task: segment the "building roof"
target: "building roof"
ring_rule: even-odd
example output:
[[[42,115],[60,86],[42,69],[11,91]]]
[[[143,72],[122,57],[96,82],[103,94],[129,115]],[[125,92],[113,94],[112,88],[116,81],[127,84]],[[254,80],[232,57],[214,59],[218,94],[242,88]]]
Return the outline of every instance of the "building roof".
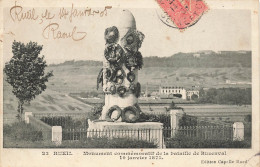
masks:
[[[177,86],[169,86],[163,85],[165,86],[160,86],[160,88],[164,88],[167,89],[165,88],[172,89],[185,89],[183,87]]]

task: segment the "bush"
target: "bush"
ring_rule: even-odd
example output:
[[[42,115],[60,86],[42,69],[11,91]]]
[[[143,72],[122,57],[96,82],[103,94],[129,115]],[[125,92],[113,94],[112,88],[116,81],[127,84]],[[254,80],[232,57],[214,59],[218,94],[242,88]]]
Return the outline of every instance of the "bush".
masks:
[[[99,95],[97,91],[92,91],[90,92],[81,92],[79,95],[81,96],[79,97],[86,98],[98,97],[98,95]]]
[[[101,116],[103,108],[103,106],[106,104],[102,103],[100,104],[96,104],[92,109],[91,115],[92,119],[90,117],[91,120],[96,119],[97,119]]]
[[[139,121],[142,122],[158,122],[163,123],[163,127],[168,128],[166,127],[170,127],[170,114],[163,114],[165,113],[160,114],[146,113],[142,113],[144,112],[140,113],[140,117]]]
[[[182,98],[182,94],[173,94],[173,96],[180,98]]]
[[[186,136],[177,134],[175,137],[171,138],[166,141],[166,148],[250,148],[251,146],[251,145],[250,141],[241,141],[223,140],[209,140],[198,138],[190,138]]]
[[[247,123],[251,123],[252,119],[252,117],[250,113],[248,116],[247,114],[244,118],[244,121]]]
[[[198,99],[198,95],[194,94],[191,96],[191,100],[197,100]]]
[[[47,124],[51,126],[62,126],[62,128],[88,128],[87,118],[85,119],[86,118],[79,119],[81,120],[77,119],[73,120],[71,116],[44,116],[43,118],[42,116],[40,120]]]
[[[199,103],[207,103],[220,104],[239,105],[249,105],[252,103],[251,94],[251,88],[243,88],[245,89],[239,88],[218,88],[220,89],[212,88],[208,89],[210,90],[204,91],[202,88],[200,91],[200,95],[198,99],[194,99]]]
[[[182,127],[183,126],[197,126],[197,117],[191,116],[184,114],[180,120],[179,121],[178,126]]]
[[[3,133],[5,137],[6,136],[14,139],[15,140],[34,141],[39,141],[43,140],[42,132],[38,131],[32,126],[23,122],[18,122],[20,123],[15,123],[11,125],[4,125],[3,129]]]

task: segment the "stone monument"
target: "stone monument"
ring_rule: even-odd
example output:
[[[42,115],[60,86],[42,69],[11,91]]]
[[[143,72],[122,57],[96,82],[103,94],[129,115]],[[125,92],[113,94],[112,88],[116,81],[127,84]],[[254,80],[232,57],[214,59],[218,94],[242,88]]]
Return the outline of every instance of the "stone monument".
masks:
[[[141,52],[139,50],[145,37],[143,33],[137,30],[135,18],[131,12],[127,10],[122,10],[117,16],[118,23],[115,25],[105,29],[104,37],[106,42],[105,47],[103,61],[103,67],[100,72],[97,79],[97,89],[101,83],[105,97],[105,104],[103,107],[101,116],[99,121],[93,122],[89,121],[89,130],[126,130],[137,130],[139,131],[132,134],[131,138],[135,138],[138,136],[149,136],[158,141],[158,145],[162,145],[162,123],[154,122],[138,122],[140,116],[141,110],[138,104],[138,98],[141,92],[141,86],[138,80],[138,71],[143,67],[143,60]],[[140,129],[144,131],[139,134]]]
[[[103,60],[103,67],[98,77],[98,84],[102,83],[103,91],[105,94],[105,104],[102,111],[101,120],[126,122],[136,122],[139,118],[140,113],[141,111],[138,105],[138,98],[140,95],[141,90],[141,86],[138,80],[138,70],[142,69],[143,61],[142,56],[139,50],[142,44],[144,38],[144,34],[136,30],[136,24],[135,19],[131,12],[127,10],[122,10],[118,16],[119,17],[118,21],[117,26],[113,26],[106,29],[104,34],[106,43]]]

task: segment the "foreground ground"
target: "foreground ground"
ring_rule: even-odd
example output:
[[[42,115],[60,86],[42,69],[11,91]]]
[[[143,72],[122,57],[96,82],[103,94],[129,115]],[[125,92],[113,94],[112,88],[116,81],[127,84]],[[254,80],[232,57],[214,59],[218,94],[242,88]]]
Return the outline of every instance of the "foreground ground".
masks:
[[[3,144],[4,148],[157,148],[157,145],[151,142],[146,141],[142,140],[137,140],[126,138],[88,138],[84,140],[80,141],[62,141],[62,145],[57,145],[57,144],[49,141],[45,141],[42,139],[42,135],[40,131],[35,130],[33,126],[23,123],[25,122],[16,123],[11,125],[4,125],[4,133]],[[165,139],[165,144],[166,148],[251,148],[251,141],[243,141],[221,140],[207,140],[199,138],[191,138],[181,135],[177,135],[172,138]]]

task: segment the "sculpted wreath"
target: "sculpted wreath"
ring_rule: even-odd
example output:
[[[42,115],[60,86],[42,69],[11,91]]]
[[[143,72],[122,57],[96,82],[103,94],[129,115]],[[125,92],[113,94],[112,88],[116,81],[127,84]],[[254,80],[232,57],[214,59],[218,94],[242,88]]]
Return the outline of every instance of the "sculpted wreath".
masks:
[[[119,119],[121,117],[122,113],[122,111],[120,107],[116,105],[113,106],[107,111],[106,116],[106,121],[111,121],[109,122],[114,121],[115,121]],[[115,110],[116,111],[118,112],[116,116],[116,118],[111,118],[112,114]]]
[[[119,38],[119,32],[117,28],[118,27],[112,26],[114,27],[110,27],[105,30],[105,38],[106,44],[117,43],[117,42]]]
[[[122,121],[128,122],[129,123],[133,123],[137,121],[139,119],[140,115],[140,111],[134,106],[131,106],[124,108],[122,112]]]
[[[105,49],[104,54],[106,59],[110,64],[111,68],[117,69],[115,68],[121,68],[124,62],[124,52],[122,47],[118,44],[116,44],[112,43],[112,44],[107,45]]]
[[[126,87],[124,86],[120,86],[117,88],[117,92],[120,97],[123,97],[125,95],[126,91]]]
[[[132,83],[135,79],[135,74],[133,72],[129,72],[127,75],[127,77],[128,81]]]
[[[126,53],[125,64],[125,65],[129,71],[132,71],[134,69],[138,69],[138,70],[142,68],[143,64],[143,59],[141,54],[138,50],[135,54]]]

